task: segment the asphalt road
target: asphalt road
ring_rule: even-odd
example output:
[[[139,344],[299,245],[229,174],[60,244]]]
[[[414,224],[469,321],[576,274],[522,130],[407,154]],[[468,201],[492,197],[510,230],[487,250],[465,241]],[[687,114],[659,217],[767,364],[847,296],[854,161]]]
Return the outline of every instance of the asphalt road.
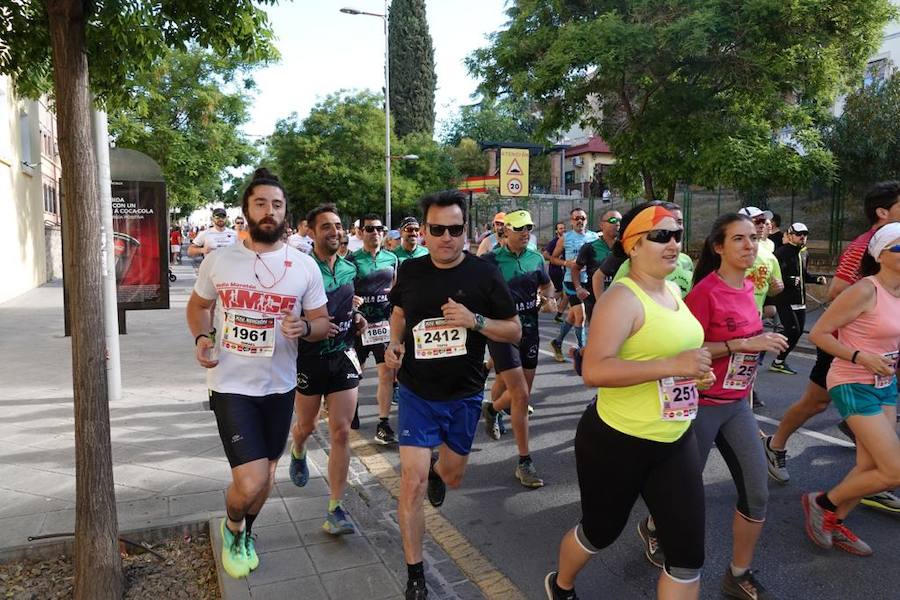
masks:
[[[532,395],[536,411],[530,423],[532,457],[546,485],[540,490],[525,490],[514,477],[516,449],[511,431],[499,441],[490,440],[480,426],[462,488],[449,491],[442,513],[531,599],[544,599],[543,577],[555,567],[560,537],[580,519],[580,509],[573,448],[574,429],[593,394],[571,370],[571,363],[557,364],[548,354],[548,341],[559,327],[542,315],[543,350]],[[887,515],[861,506],[850,517],[847,524],[876,550],[868,559],[816,548],[805,536],[800,498],[804,491],[827,489],[853,467],[854,453],[835,426],[840,416],[832,408],[807,424],[810,433],[796,433],[788,447],[792,483],[782,486],[771,480],[769,514],[753,566],[767,589],[780,599],[900,599],[900,572],[896,561],[900,551],[900,515]],[[647,510],[639,500],[621,537],[593,558],[577,580],[578,595],[586,600],[604,598],[623,600],[654,597],[658,570],[646,561],[635,529]],[[730,528],[736,496],[731,477],[715,449],[703,474],[706,484],[706,559],[701,598],[720,598],[719,584],[732,554]],[[794,377],[762,371],[757,389],[767,405],[757,409],[763,431],[771,432],[787,407],[802,394],[813,359],[799,354],[789,361],[800,373]],[[374,371],[368,371],[360,392],[363,432],[374,435]],[[397,453],[386,453],[397,464]]]

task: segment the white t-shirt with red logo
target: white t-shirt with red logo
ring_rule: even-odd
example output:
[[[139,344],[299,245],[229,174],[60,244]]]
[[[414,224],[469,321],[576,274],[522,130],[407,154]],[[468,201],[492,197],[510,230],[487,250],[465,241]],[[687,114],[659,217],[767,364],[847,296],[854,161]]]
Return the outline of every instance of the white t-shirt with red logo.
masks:
[[[237,239],[237,232],[232,229],[226,228],[219,232],[216,228],[212,228],[199,232],[192,242],[194,246],[207,247],[212,251],[219,248],[233,245]]]
[[[320,270],[311,257],[286,245],[274,251],[258,255],[241,242],[208,255],[201,265],[193,292],[208,300],[216,299],[215,326],[218,365],[207,372],[208,386],[212,391],[260,397],[271,394],[288,392],[296,387],[297,340],[286,339],[281,333],[282,310],[287,309],[298,317],[302,311],[326,306],[327,300]]]

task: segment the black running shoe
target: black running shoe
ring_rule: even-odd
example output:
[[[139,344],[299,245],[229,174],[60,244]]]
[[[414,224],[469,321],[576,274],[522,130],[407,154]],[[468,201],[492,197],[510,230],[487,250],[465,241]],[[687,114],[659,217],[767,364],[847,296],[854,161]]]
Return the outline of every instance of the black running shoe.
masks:
[[[432,456],[428,475],[427,496],[430,504],[434,507],[438,507],[443,504],[446,494],[446,485],[440,477],[434,470],[434,466],[437,461],[437,457]]]
[[[405,593],[405,600],[425,600],[428,595],[425,579],[410,579],[408,581]]]
[[[557,586],[557,577],[558,573],[555,571],[547,574],[545,578],[545,589],[548,600],[578,600],[578,597],[574,589],[570,590],[563,590]]]

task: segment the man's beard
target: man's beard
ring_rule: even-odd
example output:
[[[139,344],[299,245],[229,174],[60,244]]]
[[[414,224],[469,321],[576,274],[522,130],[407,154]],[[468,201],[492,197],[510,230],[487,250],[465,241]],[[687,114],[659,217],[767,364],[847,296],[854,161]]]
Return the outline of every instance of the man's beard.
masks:
[[[267,244],[273,244],[280,240],[285,231],[286,225],[285,220],[278,223],[272,218],[267,216],[257,222],[252,218],[247,215],[247,226],[251,239],[255,242]],[[268,224],[277,225],[274,229],[268,230],[261,228],[262,224]]]

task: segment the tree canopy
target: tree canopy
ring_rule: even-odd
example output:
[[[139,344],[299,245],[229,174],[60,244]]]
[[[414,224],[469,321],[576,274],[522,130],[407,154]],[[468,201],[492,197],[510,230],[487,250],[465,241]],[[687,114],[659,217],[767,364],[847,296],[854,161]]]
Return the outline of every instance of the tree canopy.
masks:
[[[746,185],[768,180],[791,180],[833,167],[816,129],[839,91],[859,74],[893,11],[888,0],[753,0],[737,3],[721,0],[647,0],[625,3],[612,0],[518,0],[508,8],[509,27],[492,35],[489,46],[475,52],[468,61],[471,72],[482,80],[481,90],[489,97],[528,94],[542,110],[542,131],[558,131],[578,122],[592,127],[609,143],[618,160],[610,174],[613,183],[626,190],[641,187],[649,198],[666,189],[673,195],[676,182]]]
[[[341,92],[330,95],[313,107],[308,117],[302,120],[295,114],[277,122],[275,131],[268,140],[267,151],[273,167],[281,178],[287,192],[293,215],[300,215],[321,202],[334,202],[348,217],[369,212],[383,213],[384,207],[384,135],[385,123],[380,96],[366,91],[357,93]],[[392,152],[399,155],[416,154],[420,159],[413,161],[398,161],[393,164],[392,179],[392,212],[398,216],[415,211],[415,202],[426,192],[449,187],[457,177],[451,158],[426,134],[412,134],[401,140],[391,139]]]
[[[432,40],[429,31],[424,0],[392,0],[389,15],[390,100],[396,135],[402,138],[412,133],[424,133],[429,135],[433,134],[435,117],[434,104],[436,78]]]
[[[249,73],[255,65],[233,54],[219,56],[209,50],[192,47],[185,50],[167,50],[154,64],[152,70],[134,75],[128,103],[119,103],[109,114],[110,132],[119,146],[137,149],[149,155],[159,163],[167,182],[167,193],[170,206],[182,208],[185,213],[216,199],[222,194],[222,179],[227,168],[237,168],[251,164],[259,154],[238,128],[249,120],[250,92],[256,87]]]
[[[861,87],[846,97],[843,112],[835,121],[827,136],[828,144],[836,156],[841,179],[852,193],[858,196],[875,182],[890,179],[900,179],[900,78],[893,74],[884,80],[877,80]]]

